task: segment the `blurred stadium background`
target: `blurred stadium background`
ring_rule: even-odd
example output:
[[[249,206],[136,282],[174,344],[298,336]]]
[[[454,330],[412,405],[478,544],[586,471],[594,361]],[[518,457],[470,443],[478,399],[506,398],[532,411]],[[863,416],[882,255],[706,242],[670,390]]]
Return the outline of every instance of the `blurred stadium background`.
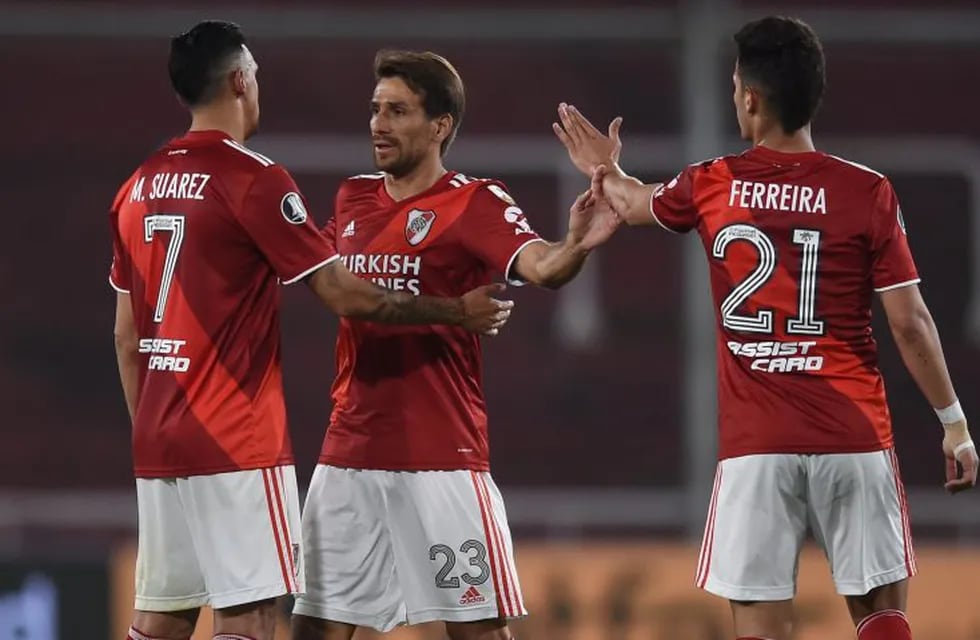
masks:
[[[168,37],[204,18],[232,19],[243,25],[261,68],[262,132],[250,144],[292,169],[321,223],[330,214],[334,187],[345,176],[371,169],[367,131],[373,53],[384,46],[433,49],[453,60],[468,86],[468,114],[447,163],[462,172],[503,178],[541,233],[553,238],[562,231],[568,203],[585,182],[571,170],[549,127],[559,100],[572,102],[598,122],[624,115],[625,166],[648,178],[668,178],[688,162],[740,149],[730,100],[731,34],[743,21],[769,13],[799,15],[817,28],[828,55],[829,90],[814,130],[820,148],[873,166],[891,176],[902,201],[926,296],[942,333],[949,364],[968,415],[980,416],[980,118],[980,4],[975,0],[820,0],[765,3],[754,0],[575,0],[564,2],[383,0],[194,2],[118,0],[114,2],[0,2],[0,59],[4,77],[2,183],[5,206],[0,258],[0,392],[4,445],[0,450],[0,639],[122,638],[130,615],[135,508],[127,421],[116,374],[111,337],[113,294],[106,281],[111,249],[105,212],[118,185],[149,151],[184,128],[188,120],[171,93],[165,71]],[[594,256],[581,278],[559,293],[511,289],[518,309],[504,336],[486,343],[486,379],[495,475],[507,501],[531,617],[517,628],[522,640],[664,639],[719,640],[730,637],[726,606],[695,591],[692,578],[714,464],[713,321],[700,245],[656,230],[627,230]],[[940,426],[908,376],[879,318],[878,335],[923,574],[912,586],[912,625],[921,640],[980,639],[980,617],[970,579],[980,568],[980,503],[976,494],[950,499],[941,492]],[[286,389],[301,484],[308,482],[328,416],[335,320],[300,286],[285,292],[284,327]],[[853,637],[819,553],[812,549],[801,563],[800,640]],[[398,632],[400,638],[440,639],[438,628]]]

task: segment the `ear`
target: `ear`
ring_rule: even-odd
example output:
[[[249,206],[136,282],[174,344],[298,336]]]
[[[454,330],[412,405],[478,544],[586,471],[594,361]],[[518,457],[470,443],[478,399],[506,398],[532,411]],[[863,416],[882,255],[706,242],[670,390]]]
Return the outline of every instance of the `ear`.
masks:
[[[750,115],[756,115],[762,110],[762,96],[755,88],[750,86],[745,88],[744,95],[744,102],[745,112]]]
[[[432,121],[433,127],[433,137],[441,145],[444,140],[450,136],[454,122],[453,118],[450,114],[445,114],[436,118]]]
[[[244,70],[239,68],[229,74],[229,81],[232,92],[235,97],[241,97],[246,93],[247,81]]]

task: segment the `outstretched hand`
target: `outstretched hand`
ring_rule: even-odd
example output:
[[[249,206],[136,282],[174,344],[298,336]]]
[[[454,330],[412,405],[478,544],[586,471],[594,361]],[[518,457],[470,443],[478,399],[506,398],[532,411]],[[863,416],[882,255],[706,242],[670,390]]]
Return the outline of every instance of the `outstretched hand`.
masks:
[[[583,115],[574,106],[561,103],[558,108],[559,119],[561,123],[553,123],[553,130],[566,148],[573,164],[585,175],[591,176],[598,165],[605,165],[610,168],[618,163],[622,145],[619,134],[623,119],[617,116],[608,126],[608,135],[604,135]]]

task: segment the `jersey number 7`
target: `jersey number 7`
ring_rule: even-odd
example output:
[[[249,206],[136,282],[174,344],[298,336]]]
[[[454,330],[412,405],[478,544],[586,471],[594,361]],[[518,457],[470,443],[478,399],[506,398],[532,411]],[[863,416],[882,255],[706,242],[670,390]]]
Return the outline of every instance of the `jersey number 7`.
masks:
[[[154,322],[161,323],[163,319],[170,290],[184,235],[185,219],[184,215],[160,214],[145,216],[144,223],[144,239],[146,243],[151,243],[156,232],[170,232],[170,239],[168,243],[163,266],[160,285],[153,318]]]

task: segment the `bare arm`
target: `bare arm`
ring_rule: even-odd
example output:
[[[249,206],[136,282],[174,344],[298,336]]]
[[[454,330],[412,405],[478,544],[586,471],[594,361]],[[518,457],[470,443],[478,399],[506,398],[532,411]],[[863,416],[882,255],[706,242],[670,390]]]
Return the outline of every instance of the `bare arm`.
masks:
[[[551,289],[559,288],[574,278],[581,270],[589,254],[589,250],[582,247],[571,238],[567,238],[560,242],[536,242],[528,245],[522,249],[515,262],[514,269],[521,279],[536,285]]]
[[[881,299],[891,331],[906,367],[927,400],[934,409],[944,409],[958,403],[946,363],[937,329],[917,285],[910,285],[881,293]],[[959,419],[944,422],[945,435],[942,448],[947,462],[945,489],[953,493],[972,487],[976,484],[978,462],[976,448],[972,443],[965,416],[960,415]],[[957,468],[957,461],[962,465],[962,475]]]
[[[503,290],[502,285],[490,285],[476,289],[458,298],[443,298],[428,296],[416,296],[410,293],[394,291],[384,288],[351,274],[340,260],[336,260],[315,271],[306,281],[323,303],[340,316],[393,324],[441,324],[462,326],[468,330],[493,335],[506,323],[513,305],[511,301],[496,300],[489,294]]]
[[[513,268],[523,280],[548,288],[557,289],[573,279],[581,270],[591,250],[608,240],[620,224],[620,220],[607,202],[596,197],[596,193],[601,191],[601,173],[593,176],[590,189],[578,196],[570,208],[568,233],[563,241],[554,243],[536,242],[526,245],[518,255]]]
[[[956,400],[955,392],[948,372],[937,329],[917,285],[910,285],[881,293],[880,297],[895,341],[907,369],[930,404],[935,408],[945,408]]]
[[[127,407],[131,420],[135,417],[138,393],[139,375],[138,334],[135,325],[129,294],[118,292],[117,297],[114,332],[116,354],[120,378]]]
[[[660,183],[646,184],[639,180],[626,174],[617,164],[604,175],[602,183],[603,192],[616,214],[629,226],[640,226],[658,224],[651,208],[652,195],[662,186]],[[606,171],[604,167],[599,171]]]

